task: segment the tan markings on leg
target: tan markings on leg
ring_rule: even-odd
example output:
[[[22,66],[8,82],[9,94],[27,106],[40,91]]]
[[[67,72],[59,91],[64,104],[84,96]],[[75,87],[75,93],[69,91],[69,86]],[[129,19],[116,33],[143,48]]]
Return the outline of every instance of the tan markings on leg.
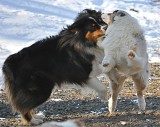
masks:
[[[108,76],[110,80],[110,84],[111,96],[108,103],[108,107],[109,111],[111,114],[115,111],[117,103],[117,99],[120,91],[121,91],[123,84],[123,83],[126,78],[125,76],[122,76],[119,74],[118,73],[116,70],[112,69],[108,74]]]
[[[30,125],[30,120],[32,119],[33,115],[33,111],[31,110],[26,113],[21,112],[22,118],[22,123],[25,125]]]
[[[25,116],[23,115],[21,116],[22,124],[25,125],[29,126],[30,125],[30,121],[26,120]]]
[[[117,99],[120,92],[122,88],[123,84],[123,82],[118,84],[117,84],[113,82],[110,84],[111,93],[111,97],[110,97],[108,105],[109,111],[111,114],[115,111],[117,104]]]
[[[138,104],[140,110],[145,110],[146,104],[145,99],[143,95],[144,90],[147,84],[146,85],[144,80],[148,80],[149,79],[144,79],[140,76],[142,75],[135,75],[133,76],[132,77],[132,78],[135,83],[136,90],[137,90]]]
[[[143,95],[142,91],[145,89],[146,85],[146,83],[145,85],[143,80],[145,79],[143,79],[139,76],[140,77],[135,76],[137,77],[132,76],[133,81],[135,82],[135,86],[137,91],[137,96],[142,96]]]

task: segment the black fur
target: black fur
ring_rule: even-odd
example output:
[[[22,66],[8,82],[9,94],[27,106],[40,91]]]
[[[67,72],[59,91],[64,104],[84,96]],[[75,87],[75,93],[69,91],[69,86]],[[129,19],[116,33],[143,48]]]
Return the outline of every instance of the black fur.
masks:
[[[94,20],[95,18],[97,22],[101,25],[108,25],[102,20],[101,15],[102,15],[101,11],[92,10],[88,9],[84,9],[83,11],[79,13],[79,14],[75,20],[75,21],[83,18],[87,16],[90,16],[94,18]]]
[[[89,75],[92,70],[92,62],[94,59],[94,54],[87,53],[86,48],[96,48],[95,43],[86,40],[85,36],[88,31],[93,32],[101,27],[93,20],[88,17],[100,18],[100,13],[93,10],[89,10],[79,14],[74,23],[63,30],[56,36],[52,36],[45,39],[39,41],[30,46],[23,49],[17,53],[12,55],[8,57],[4,63],[2,70],[5,78],[5,83],[7,91],[7,95],[14,109],[22,114],[23,118],[24,116],[27,121],[30,121],[29,112],[31,110],[46,101],[49,97],[53,89],[56,84],[60,85],[65,82],[68,83],[73,83],[77,84],[82,85],[89,79]],[[93,29],[92,25],[93,23],[97,25]],[[99,24],[103,24],[98,20]]]

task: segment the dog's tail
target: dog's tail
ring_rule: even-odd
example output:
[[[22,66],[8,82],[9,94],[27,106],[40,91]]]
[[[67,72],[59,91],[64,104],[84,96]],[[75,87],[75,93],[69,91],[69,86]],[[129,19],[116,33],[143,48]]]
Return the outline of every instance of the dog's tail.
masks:
[[[29,102],[28,100],[30,99],[29,93],[26,93],[28,92],[24,90],[25,88],[25,84],[23,84],[28,82],[23,82],[23,80],[19,80],[19,77],[22,77],[23,74],[20,74],[19,71],[19,63],[21,63],[22,57],[18,54],[12,54],[14,55],[10,55],[5,61],[2,67],[2,69],[4,80],[5,87],[6,93],[6,97],[7,95],[8,100],[12,107],[12,110],[15,112],[19,112],[23,113],[28,112],[29,109],[28,108],[30,107],[28,103],[28,106],[26,102]],[[32,99],[30,102],[31,103],[32,103]],[[25,78],[24,76],[23,78]]]
[[[54,87],[53,82],[49,77],[48,75],[42,72],[22,72],[25,70],[22,66],[23,61],[23,57],[22,57],[18,54],[14,54],[10,56],[9,56],[4,63],[2,69],[4,77],[6,94],[9,102],[12,106],[13,111],[16,112],[20,112],[21,114],[25,114],[29,111],[33,109],[35,107],[41,104],[48,99],[52,91],[53,85]],[[26,70],[29,71],[29,70],[30,69]],[[47,88],[46,86],[47,84]]]
[[[3,74],[4,78],[5,87],[6,93],[6,95],[10,104],[12,105],[13,111],[16,111],[17,109],[16,103],[15,100],[16,102],[15,98],[16,94],[16,90],[15,85],[16,87],[15,83],[13,69],[13,64],[14,64],[13,62],[14,58],[15,60],[14,55],[12,55],[8,57],[4,63],[2,69]]]
[[[2,67],[2,69],[4,80],[5,87],[6,93],[6,95],[10,104],[11,104],[13,112],[18,112],[25,113],[29,111],[27,110],[29,110],[27,106],[24,102],[28,100],[27,98],[27,94],[23,89],[22,87],[24,87],[19,81],[18,79],[17,81],[17,77],[22,76],[18,73],[19,69],[19,64],[21,61],[22,57],[18,53],[16,54],[10,55],[5,61]]]

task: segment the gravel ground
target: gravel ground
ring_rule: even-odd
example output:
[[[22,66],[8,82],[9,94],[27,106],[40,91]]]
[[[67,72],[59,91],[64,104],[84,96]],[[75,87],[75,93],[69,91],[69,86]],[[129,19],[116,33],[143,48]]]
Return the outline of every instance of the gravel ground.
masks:
[[[143,127],[160,127],[160,64],[152,64],[151,73],[151,77],[149,81],[149,85],[145,91],[146,104],[147,103],[146,111],[140,112],[138,108],[135,89],[133,87],[133,82],[129,79],[126,80],[123,90],[120,94],[117,106],[116,112],[112,115],[108,114],[107,104],[109,102],[101,102],[101,100],[97,98],[94,92],[89,92],[89,94],[85,96],[81,94],[82,89],[56,89],[53,93],[49,100],[40,106],[35,109],[36,112],[43,112],[46,116],[45,121],[52,121],[50,120],[59,121],[63,121],[67,119],[72,119],[79,118],[84,119],[86,127]],[[8,103],[4,90],[0,90],[0,127],[22,126],[20,118],[20,115],[16,113],[12,113],[11,107]],[[105,81],[106,85],[108,85],[108,81]]]

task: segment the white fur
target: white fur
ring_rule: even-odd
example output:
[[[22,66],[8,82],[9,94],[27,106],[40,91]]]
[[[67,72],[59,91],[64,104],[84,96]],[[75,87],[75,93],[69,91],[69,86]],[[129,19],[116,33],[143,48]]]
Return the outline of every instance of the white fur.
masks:
[[[36,119],[44,119],[45,117],[45,115],[41,112],[40,112],[34,115],[35,120]]]
[[[42,123],[43,123],[43,118],[44,120],[45,116],[42,112],[37,113],[39,114],[34,114],[30,122],[31,122],[32,125],[38,125]]]
[[[30,120],[31,124],[36,125],[43,123],[43,120],[41,119],[37,119],[33,117],[32,116],[31,122]]]
[[[45,123],[39,126],[36,127],[84,127],[84,126],[83,122],[76,120],[68,120],[66,121],[60,122],[56,122],[54,121]]]
[[[146,104],[144,96],[143,96],[139,98],[138,99],[138,105],[141,110],[145,110],[146,106]]]
[[[101,74],[102,67],[101,64],[100,64],[103,58],[104,54],[103,50],[99,48],[94,48],[87,50],[91,53],[95,54],[95,60],[91,63],[93,64],[92,67],[92,71],[89,76],[90,78],[87,83],[87,86],[93,89],[97,92],[99,97],[104,101],[106,101],[107,95],[107,86],[100,81],[97,77],[97,76]]]
[[[105,71],[110,79],[111,97],[109,100],[109,110],[111,114],[115,109],[118,95],[120,91],[124,81],[128,76],[132,76],[133,80],[135,83],[138,98],[139,108],[143,110],[145,109],[145,100],[143,96],[143,91],[146,87],[149,75],[149,67],[148,60],[147,47],[146,42],[143,35],[143,31],[139,24],[137,20],[126,12],[122,11],[118,11],[110,14],[102,14],[102,19],[109,25],[106,31],[106,35],[103,41],[100,37],[99,40],[98,45],[104,49],[105,56],[104,57],[102,63],[105,67]]]

